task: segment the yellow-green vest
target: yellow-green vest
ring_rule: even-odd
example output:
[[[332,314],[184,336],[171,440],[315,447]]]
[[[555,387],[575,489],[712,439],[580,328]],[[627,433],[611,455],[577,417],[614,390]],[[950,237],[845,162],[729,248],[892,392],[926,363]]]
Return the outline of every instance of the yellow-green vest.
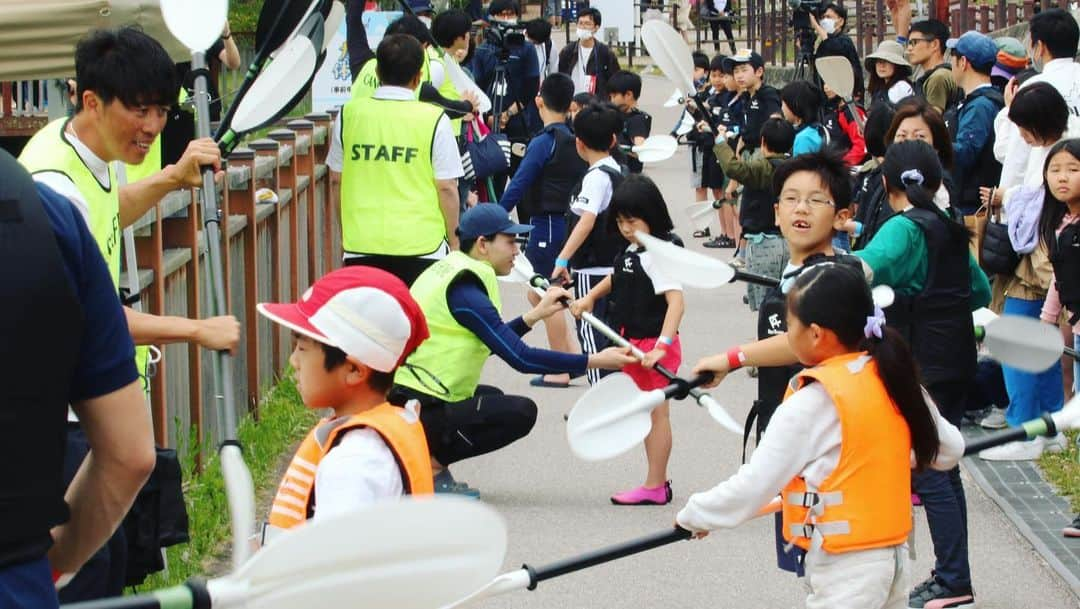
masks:
[[[18,160],[32,173],[51,171],[62,173],[72,181],[86,202],[89,212],[89,228],[106,262],[115,287],[119,290],[121,233],[119,215],[119,189],[113,166],[109,163],[109,189],[103,188],[69,142],[64,138],[63,133],[70,119],[64,118],[52,122],[32,136],[20,155]],[[147,346],[136,346],[135,364],[142,379],[144,392],[148,392],[147,373],[149,350]],[[143,164],[135,167],[136,176],[155,165],[160,171],[160,135],[152,146]],[[128,172],[130,182],[142,177],[134,178]]]
[[[51,122],[31,137],[18,159],[31,174],[49,171],[62,173],[72,181],[86,202],[89,210],[89,228],[103,254],[115,285],[119,283],[121,233],[119,215],[119,190],[116,186],[116,174],[109,164],[109,188],[103,188],[90,169],[86,166],[73,147],[62,135],[70,119],[64,118]]]
[[[476,260],[459,251],[454,251],[424,271],[416,280],[410,290],[423,312],[427,321],[430,335],[407,360],[406,364],[421,367],[436,377],[450,391],[448,396],[434,396],[449,402],[460,401],[472,397],[478,384],[483,365],[491,351],[474,333],[457,322],[450,311],[446,295],[450,284],[463,273],[471,273],[480,279],[496,310],[502,311],[495,271],[488,262]],[[401,367],[395,375],[395,382],[429,395],[434,395],[434,389],[420,382],[406,367]]]
[[[341,182],[341,212],[344,250],[351,253],[408,256],[424,255],[436,251],[447,237],[445,223],[435,182],[432,154],[434,135],[443,111],[429,104],[408,100],[383,100],[371,98],[354,98],[342,108],[342,138],[344,158]]]
[[[350,94],[351,99],[372,97],[375,91],[381,84],[377,72],[377,60],[372,56],[362,67],[351,87]],[[421,67],[420,82],[430,82],[430,62],[431,58],[429,54],[430,48],[425,48]],[[418,100],[420,88],[415,89],[414,95]]]

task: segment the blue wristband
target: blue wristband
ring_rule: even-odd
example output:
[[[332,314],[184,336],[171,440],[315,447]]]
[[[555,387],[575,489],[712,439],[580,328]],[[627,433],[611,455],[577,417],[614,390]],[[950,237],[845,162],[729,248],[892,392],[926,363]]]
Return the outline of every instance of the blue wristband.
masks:
[[[568,268],[569,260],[561,258],[557,258],[555,262],[555,266],[561,268]]]
[[[657,342],[664,345],[669,346],[673,345],[673,338],[662,335],[658,337]]]

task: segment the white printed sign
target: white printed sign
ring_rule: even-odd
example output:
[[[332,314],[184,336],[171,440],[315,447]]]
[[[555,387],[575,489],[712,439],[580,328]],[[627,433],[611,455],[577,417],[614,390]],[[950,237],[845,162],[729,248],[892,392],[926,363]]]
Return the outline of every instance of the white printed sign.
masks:
[[[351,77],[346,39],[346,22],[343,20],[328,46],[326,59],[316,74],[312,84],[312,112],[322,112],[340,106],[349,101],[351,94]],[[388,25],[402,16],[401,11],[364,11],[363,22],[370,48],[375,49],[381,41]]]

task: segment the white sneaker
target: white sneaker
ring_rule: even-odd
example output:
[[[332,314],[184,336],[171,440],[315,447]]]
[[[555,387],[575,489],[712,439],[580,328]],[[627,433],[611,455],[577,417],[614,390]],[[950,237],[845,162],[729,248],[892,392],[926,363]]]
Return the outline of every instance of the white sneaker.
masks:
[[[1013,461],[1036,460],[1041,456],[1044,448],[1044,442],[1042,436],[1029,441],[1015,441],[999,446],[983,450],[979,453],[979,457],[984,460],[993,461]]]
[[[1044,451],[1052,453],[1060,453],[1065,451],[1068,447],[1068,440],[1064,433],[1059,433],[1051,437],[1046,437],[1044,440]]]
[[[978,422],[980,426],[987,429],[1002,429],[1008,426],[1005,416],[1005,409],[993,407],[990,413]]]

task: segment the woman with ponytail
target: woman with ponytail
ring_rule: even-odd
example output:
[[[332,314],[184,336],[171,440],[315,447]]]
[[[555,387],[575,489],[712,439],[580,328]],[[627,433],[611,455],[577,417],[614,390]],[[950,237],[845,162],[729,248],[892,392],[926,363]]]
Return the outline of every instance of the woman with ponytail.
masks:
[[[925,142],[913,140],[895,143],[886,151],[882,172],[889,205],[897,214],[885,222],[867,247],[854,253],[873,271],[873,283],[892,287],[897,297],[886,312],[890,326],[907,339],[919,366],[923,383],[946,419],[959,427],[976,369],[976,349],[970,312],[990,302],[989,282],[969,251],[969,232],[964,225],[949,218],[933,200],[942,182],[943,169],[937,153]],[[925,507],[936,557],[934,574],[913,590],[910,607],[921,608],[948,598],[955,608],[974,605],[967,546],[966,502],[958,467],[947,472],[927,471],[913,476],[913,487]]]
[[[782,495],[783,531],[788,544],[805,549],[809,591],[806,607],[907,608],[909,583],[907,539],[912,527],[910,470],[952,469],[960,459],[964,445],[958,429],[940,417],[931,399],[920,388],[920,379],[909,348],[899,332],[885,326],[885,315],[874,303],[863,273],[849,265],[824,263],[809,268],[799,275],[787,296],[787,345],[807,369],[796,376],[782,406],[776,412],[756,451],[734,476],[712,489],[692,495],[677,518],[678,524],[702,536],[715,529],[732,527],[750,519],[778,493]]]

